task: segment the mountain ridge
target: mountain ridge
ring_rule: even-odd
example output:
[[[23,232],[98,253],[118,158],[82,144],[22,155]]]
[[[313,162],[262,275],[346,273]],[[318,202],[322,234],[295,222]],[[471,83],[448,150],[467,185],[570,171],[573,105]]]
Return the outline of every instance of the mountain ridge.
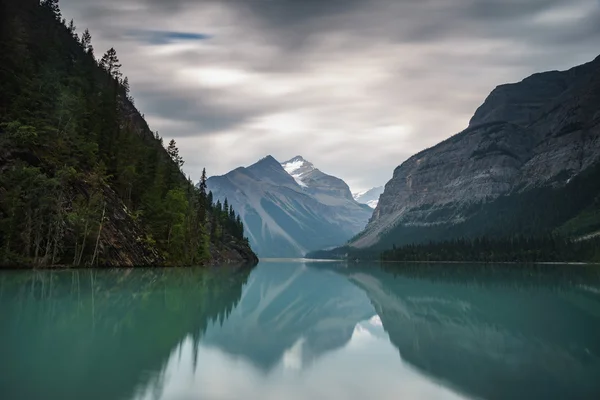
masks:
[[[475,113],[467,128],[432,147],[418,152],[395,169],[365,230],[349,243],[352,247],[365,248],[381,244],[382,240],[390,248],[392,243],[403,244],[426,241],[434,236],[426,233],[444,230],[449,238],[473,235],[474,230],[456,229],[486,210],[474,210],[509,196],[514,196],[544,187],[559,189],[600,160],[600,113],[596,105],[600,103],[600,56],[593,61],[561,72],[555,71],[535,74],[517,83],[501,85],[494,89]],[[540,233],[531,231],[513,231],[502,228],[504,221],[498,221],[497,226],[479,231],[497,234]],[[590,193],[585,207],[593,207]],[[567,222],[556,220],[556,228]],[[415,229],[419,229],[419,234],[415,236]],[[527,206],[518,204],[521,209]]]
[[[371,214],[371,209],[354,201],[348,186],[343,180],[324,173],[302,157],[297,156],[281,164],[270,155],[247,167],[240,167],[224,175],[210,177],[207,182],[208,189],[212,191],[215,200],[227,200],[239,212],[250,242],[261,257],[301,257],[310,251],[325,247],[333,247],[343,244],[363,228]]]

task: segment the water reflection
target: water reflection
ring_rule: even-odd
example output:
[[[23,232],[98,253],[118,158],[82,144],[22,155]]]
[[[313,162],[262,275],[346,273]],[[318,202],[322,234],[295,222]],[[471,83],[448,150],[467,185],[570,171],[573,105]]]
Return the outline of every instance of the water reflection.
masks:
[[[600,288],[598,267],[550,266],[515,266],[429,265],[391,266],[387,271],[376,268],[366,271],[362,268],[340,269],[341,273],[367,293],[393,343],[398,349],[403,359],[424,373],[448,386],[478,398],[493,399],[531,399],[600,398]]]
[[[400,265],[383,269],[373,265],[269,262],[251,270],[149,270],[42,273],[20,272],[0,273],[0,309],[3,321],[0,331],[0,398],[96,399],[398,399],[448,399],[469,398],[502,399],[600,398],[600,280],[598,268],[553,266]]]
[[[242,286],[250,271],[211,271],[187,269],[102,270],[48,272],[24,271],[0,271],[0,396],[2,400],[16,399],[129,399],[138,386],[154,386],[158,392],[164,379],[161,372],[169,359],[170,353],[186,335],[195,338],[196,343],[211,320],[225,319],[240,298]]]

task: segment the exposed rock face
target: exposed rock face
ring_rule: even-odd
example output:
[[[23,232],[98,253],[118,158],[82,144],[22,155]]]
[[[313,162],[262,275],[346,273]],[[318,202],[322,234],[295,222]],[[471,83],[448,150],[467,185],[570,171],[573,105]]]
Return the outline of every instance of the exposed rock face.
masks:
[[[416,154],[396,168],[365,231],[351,244],[356,247],[367,247],[377,244],[389,230],[400,225],[424,227],[443,224],[456,224],[470,217],[463,212],[471,205],[488,202],[506,194],[515,193],[542,186],[560,187],[595,163],[600,159],[600,57],[590,63],[562,72],[557,71],[535,74],[519,83],[499,86],[489,96],[475,114],[466,130],[431,148]]]
[[[311,250],[341,245],[364,228],[371,214],[369,207],[358,203],[354,200],[348,187],[341,179],[323,173],[301,157],[297,157],[285,163],[281,164],[271,156],[268,156],[246,168],[240,167],[223,176],[210,177],[206,184],[213,193],[215,200],[228,201],[240,215],[252,248],[262,257],[301,257]]]

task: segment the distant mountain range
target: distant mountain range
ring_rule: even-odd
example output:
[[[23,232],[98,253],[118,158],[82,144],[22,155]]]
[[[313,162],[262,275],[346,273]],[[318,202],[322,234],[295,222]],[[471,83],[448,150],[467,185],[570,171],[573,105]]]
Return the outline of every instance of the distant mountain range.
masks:
[[[413,156],[396,168],[379,201],[366,229],[349,243],[353,248],[389,248],[395,245],[452,239],[462,237],[503,237],[517,235],[535,236],[557,233],[576,238],[600,233],[600,56],[593,61],[563,72],[554,71],[535,74],[518,83],[498,86],[478,109],[465,130],[436,145]]]
[[[347,184],[339,178],[323,173],[311,163],[300,156],[282,163],[268,156],[248,167],[240,167],[222,176],[210,177],[207,182],[208,189],[212,191],[215,200],[228,201],[240,215],[251,245],[260,257],[303,257],[308,251],[342,245],[364,228],[372,213],[372,209],[366,205],[358,203],[353,197]]]
[[[380,187],[375,187],[365,191],[353,193],[353,196],[356,201],[362,204],[366,204],[371,208],[375,209],[378,204],[379,198],[381,194],[385,191],[383,186],[378,186]]]

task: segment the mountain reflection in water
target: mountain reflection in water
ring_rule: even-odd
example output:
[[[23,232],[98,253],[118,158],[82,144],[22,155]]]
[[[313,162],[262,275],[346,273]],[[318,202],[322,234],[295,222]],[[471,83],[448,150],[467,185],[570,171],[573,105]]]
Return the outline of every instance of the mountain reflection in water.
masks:
[[[498,399],[600,399],[600,275],[597,267],[569,266],[495,266],[405,264],[390,266],[276,261],[262,263],[252,270],[179,269],[114,271],[0,272],[0,308],[3,318],[0,335],[0,398],[7,399],[331,399],[448,399],[471,398]]]

